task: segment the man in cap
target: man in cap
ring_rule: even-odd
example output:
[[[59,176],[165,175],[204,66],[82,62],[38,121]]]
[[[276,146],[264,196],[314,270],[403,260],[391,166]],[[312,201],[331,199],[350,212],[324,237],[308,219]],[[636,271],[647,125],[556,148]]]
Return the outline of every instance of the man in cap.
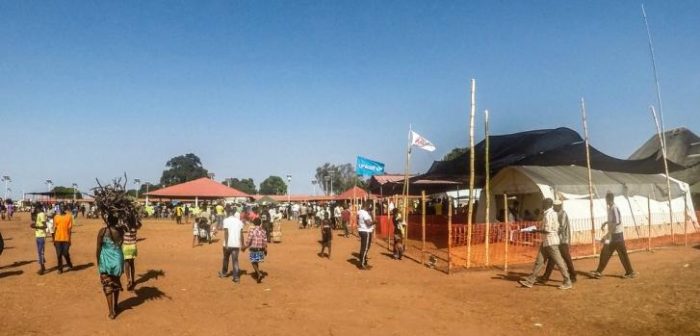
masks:
[[[540,271],[548,259],[553,259],[560,271],[563,278],[563,284],[557,288],[564,290],[572,288],[572,284],[566,264],[563,260],[558,247],[560,242],[558,233],[559,229],[559,224],[556,212],[552,209],[553,203],[552,198],[545,198],[543,201],[543,209],[545,209],[543,216],[543,228],[535,231],[544,235],[533,269],[533,272],[527,277],[518,282],[523,286],[528,288],[532,288]]]
[[[570,278],[573,284],[576,282],[576,275],[569,248],[571,234],[568,215],[563,209],[563,203],[559,198],[553,202],[553,208],[557,215],[559,223],[559,228],[558,233],[560,241],[559,248],[560,253],[567,266]],[[544,284],[548,281],[555,264],[552,259],[548,259],[545,272],[538,281]]]

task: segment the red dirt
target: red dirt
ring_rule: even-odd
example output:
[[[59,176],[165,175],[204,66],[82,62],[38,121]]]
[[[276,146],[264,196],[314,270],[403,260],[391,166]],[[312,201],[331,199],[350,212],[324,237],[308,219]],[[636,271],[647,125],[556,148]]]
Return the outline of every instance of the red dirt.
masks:
[[[360,272],[351,262],[359,244],[356,238],[334,237],[332,260],[318,257],[320,233],[316,230],[298,230],[292,222],[283,224],[283,242],[272,246],[262,269],[270,273],[260,285],[247,275],[237,284],[216,277],[222,260],[220,242],[191,249],[191,227],[167,221],[146,220],[140,235],[137,275],[163,273],[157,277],[146,277],[135,292],[123,292],[120,298],[123,310],[115,321],[109,320],[95,265],[95,236],[100,226],[99,221],[80,218],[75,228],[71,253],[76,270],[59,275],[54,270],[42,276],[37,275],[35,244],[26,213],[11,222],[0,222],[0,230],[6,240],[6,250],[0,258],[0,335],[291,335],[575,335],[700,335],[700,248],[683,247],[631,254],[631,260],[641,277],[633,280],[621,280],[622,268],[615,256],[601,281],[581,275],[573,290],[563,291],[554,288],[559,284],[557,272],[549,286],[537,286],[531,289],[520,288],[514,281],[529,271],[531,265],[515,266],[507,276],[502,270],[494,269],[446,275],[409,260],[395,261],[386,256],[387,250],[374,245],[370,253],[373,270]],[[574,261],[580,272],[595,268],[596,259]],[[47,267],[54,267],[56,259],[52,245],[47,245]],[[247,254],[241,258],[242,270],[252,271]]]

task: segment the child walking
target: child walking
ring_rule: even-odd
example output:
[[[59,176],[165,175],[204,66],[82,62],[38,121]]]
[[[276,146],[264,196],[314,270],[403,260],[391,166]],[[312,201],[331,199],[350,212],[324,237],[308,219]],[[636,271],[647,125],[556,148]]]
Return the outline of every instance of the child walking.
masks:
[[[261,283],[266,273],[262,272],[259,267],[259,263],[263,262],[265,257],[267,254],[267,236],[265,231],[261,226],[262,222],[260,218],[255,218],[253,221],[254,226],[249,233],[247,241],[243,250],[250,248],[249,258],[255,271],[255,276],[257,283]]]
[[[325,249],[328,248],[328,254],[326,255],[330,260],[331,256],[331,249],[332,233],[331,224],[329,219],[325,219],[322,221],[321,234],[322,237],[321,242],[322,247],[319,256],[323,258]]]

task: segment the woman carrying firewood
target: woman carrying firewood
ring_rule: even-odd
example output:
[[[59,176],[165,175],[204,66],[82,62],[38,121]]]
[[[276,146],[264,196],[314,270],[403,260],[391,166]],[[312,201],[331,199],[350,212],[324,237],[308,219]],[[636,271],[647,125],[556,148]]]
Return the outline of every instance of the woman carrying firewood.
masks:
[[[97,249],[96,254],[101,283],[106,297],[109,310],[109,318],[112,319],[116,318],[119,293],[122,289],[120,278],[122,273],[124,259],[122,250],[123,236],[122,230],[117,227],[117,222],[114,217],[111,222],[105,222],[106,226],[101,228],[97,236]]]
[[[98,231],[96,246],[96,255],[100,279],[107,302],[109,311],[109,318],[114,319],[118,313],[118,301],[119,293],[122,289],[120,278],[122,274],[124,265],[124,258],[123,245],[125,232],[134,233],[141,225],[138,215],[138,210],[133,202],[127,197],[126,184],[122,185],[118,179],[110,185],[103,186],[98,183],[98,188],[95,188],[95,202],[104,222],[105,226]],[[129,282],[131,288],[134,284],[133,275],[133,264],[132,267]],[[130,252],[135,258],[135,250]],[[129,238],[135,239],[135,234]]]

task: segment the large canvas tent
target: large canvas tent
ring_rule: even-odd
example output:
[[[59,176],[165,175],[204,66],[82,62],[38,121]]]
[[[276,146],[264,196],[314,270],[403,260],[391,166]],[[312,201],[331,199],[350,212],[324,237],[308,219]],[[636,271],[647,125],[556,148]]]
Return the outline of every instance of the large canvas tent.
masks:
[[[591,221],[587,168],[573,166],[555,166],[551,167],[533,166],[513,166],[502,169],[491,181],[491,203],[494,207],[490,213],[490,221],[496,221],[499,212],[504,213],[502,195],[507,194],[511,203],[518,202],[516,217],[521,216],[526,209],[532,212],[541,207],[542,198],[561,199],[571,222],[572,244],[581,243],[590,243]],[[661,174],[634,174],[593,170],[592,175],[594,195],[594,220],[597,233],[601,236],[600,225],[606,221],[606,213],[605,194],[609,191],[616,195],[615,202],[620,209],[626,232],[630,236],[640,235],[640,230],[646,230],[650,216],[655,235],[666,235],[670,232],[666,177]],[[674,227],[678,233],[683,230],[683,224],[686,214],[695,224],[688,226],[697,233],[697,223],[688,184],[671,178],[672,211],[674,215]],[[485,222],[485,194],[482,194],[477,210],[477,222]]]
[[[490,136],[490,166],[491,176],[495,176],[501,169],[510,166],[552,166],[573,165],[585,167],[586,163],[585,143],[578,133],[568,128],[534,130],[504,135]],[[633,160],[618,159],[607,155],[590,146],[592,168],[612,172],[618,172],[638,174],[652,174],[664,172],[663,160],[653,155]],[[426,174],[413,178],[423,180],[443,180],[462,181],[469,173],[469,151],[452,160],[444,161],[435,161]],[[476,186],[480,187],[484,185],[485,149],[485,140],[475,145],[475,164]],[[679,165],[669,161],[669,167],[671,171],[676,171],[684,168]]]

